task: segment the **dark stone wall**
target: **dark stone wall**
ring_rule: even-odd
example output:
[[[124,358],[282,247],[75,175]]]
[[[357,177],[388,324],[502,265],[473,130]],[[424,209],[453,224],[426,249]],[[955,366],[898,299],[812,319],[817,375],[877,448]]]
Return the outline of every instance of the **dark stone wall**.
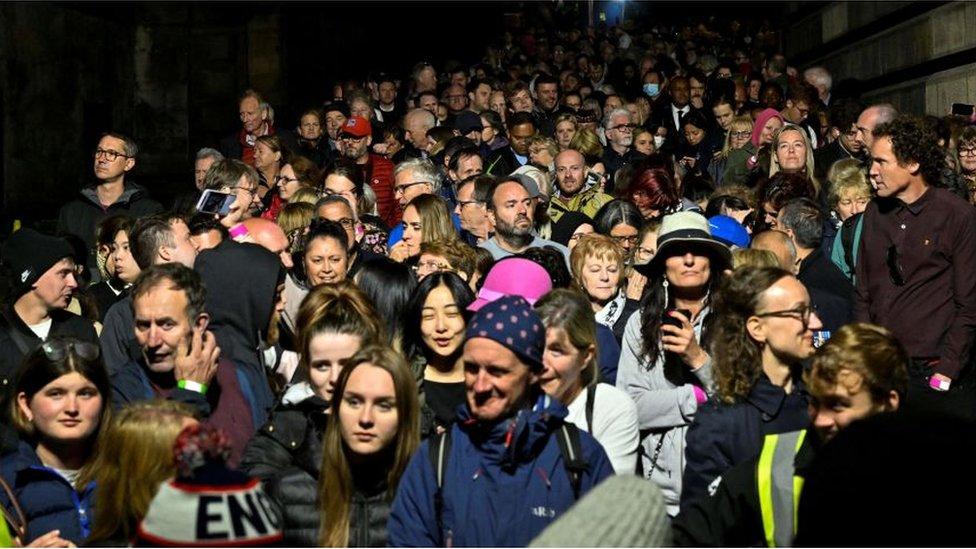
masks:
[[[266,46],[278,39],[276,18],[264,18],[255,30],[247,25],[252,10],[221,4],[148,3],[144,4],[75,4],[4,3],[0,5],[0,109],[4,123],[0,140],[3,222],[0,234],[8,232],[12,218],[49,227],[60,205],[71,199],[81,186],[91,181],[92,152],[101,133],[112,130],[132,135],[142,148],[131,179],[147,186],[155,197],[165,202],[192,186],[192,155],[201,146],[215,146],[218,138],[238,126],[234,97],[251,83],[278,87],[278,83],[261,73],[249,74],[248,42],[259,41],[261,52],[277,56],[278,52]]]

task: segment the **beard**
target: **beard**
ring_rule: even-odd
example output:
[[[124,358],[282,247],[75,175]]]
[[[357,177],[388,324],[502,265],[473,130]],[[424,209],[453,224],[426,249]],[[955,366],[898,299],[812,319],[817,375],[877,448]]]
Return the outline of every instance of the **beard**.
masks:
[[[511,225],[497,217],[496,221],[496,232],[505,241],[514,247],[519,248],[527,247],[534,239],[532,232],[532,224],[528,217],[519,215]],[[524,228],[520,228],[517,224],[522,219],[528,220],[528,225]]]

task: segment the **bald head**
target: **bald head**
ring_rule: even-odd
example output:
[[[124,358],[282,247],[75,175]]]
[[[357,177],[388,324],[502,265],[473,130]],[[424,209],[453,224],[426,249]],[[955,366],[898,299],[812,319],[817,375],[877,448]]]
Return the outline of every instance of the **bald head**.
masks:
[[[282,229],[275,223],[269,220],[261,218],[250,218],[243,221],[243,225],[247,228],[249,235],[255,243],[280,256],[282,264],[287,268],[291,268],[293,265],[288,249],[289,242]]]
[[[406,138],[418,149],[425,150],[427,143],[427,132],[436,125],[436,118],[429,110],[422,108],[415,108],[407,113],[404,117],[402,123]]]
[[[556,176],[557,186],[562,197],[568,198],[580,192],[584,187],[586,179],[586,164],[583,155],[577,151],[572,149],[566,149],[558,154],[554,161]]]
[[[855,137],[855,141],[862,145],[864,150],[869,151],[874,142],[873,131],[878,125],[890,122],[898,115],[897,110],[890,104],[885,103],[869,106],[860,115],[856,123],[857,132]]]
[[[787,234],[781,231],[775,230],[767,230],[753,237],[749,248],[770,251],[775,255],[781,267],[793,273],[797,272],[796,261],[797,252],[794,244]]]

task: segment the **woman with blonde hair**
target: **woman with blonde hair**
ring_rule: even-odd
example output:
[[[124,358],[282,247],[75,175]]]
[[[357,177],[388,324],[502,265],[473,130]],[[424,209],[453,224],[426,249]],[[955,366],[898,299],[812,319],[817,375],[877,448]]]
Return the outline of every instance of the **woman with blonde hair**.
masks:
[[[603,150],[598,134],[594,131],[584,128],[580,128],[573,137],[568,148],[575,150],[584,156],[587,165],[591,167],[602,161]]]
[[[575,114],[571,113],[565,113],[558,116],[555,121],[555,139],[561,151],[571,147],[571,143],[579,128]]]
[[[256,434],[245,449],[241,466],[246,472],[265,481],[267,494],[282,505],[286,545],[316,546],[318,518],[315,503],[315,485],[318,478],[323,436],[338,380],[349,359],[363,348],[384,339],[385,328],[367,296],[350,281],[343,281],[337,284],[316,286],[303,301],[297,316],[299,361],[292,383],[272,412],[268,421]]]
[[[590,234],[582,237],[572,251],[570,257],[570,266],[574,282],[590,303],[597,322],[606,326],[612,330],[619,344],[622,340],[624,328],[631,314],[639,308],[640,300],[627,295],[626,287],[627,277],[627,253],[612,237],[599,234]]]
[[[169,400],[153,400],[131,404],[118,412],[98,443],[97,455],[87,476],[82,482],[94,481],[96,486],[94,527],[87,541],[88,545],[125,545],[135,538],[137,525],[144,517],[161,482],[175,475],[176,470],[172,450],[175,440],[184,427],[197,423],[192,408],[183,403]]]
[[[429,241],[458,239],[459,235],[453,224],[450,212],[445,202],[438,196],[431,194],[422,194],[412,199],[404,209],[402,220],[403,231],[401,240],[391,247],[389,257],[394,260],[401,262],[420,253],[420,245],[424,242]]]
[[[566,420],[593,435],[604,448],[617,474],[633,474],[636,470],[639,437],[636,406],[626,393],[612,385],[601,381],[597,358],[597,341],[596,326],[588,300],[577,292],[567,289],[556,289],[543,296],[534,306],[546,329],[545,346],[542,359],[543,369],[540,378],[541,386],[546,393],[562,402],[569,410]]]
[[[820,184],[814,174],[814,160],[813,149],[806,131],[801,127],[791,124],[786,124],[774,134],[771,146],[770,164],[768,176],[771,177],[780,171],[791,173],[805,174],[807,178],[812,184],[818,194],[820,190]]]
[[[729,176],[727,172],[730,165],[729,158],[732,151],[743,149],[750,141],[753,125],[752,119],[747,115],[741,115],[733,118],[729,125],[721,151],[717,152],[713,161],[709,164],[708,171],[715,183],[716,187],[720,187],[727,183],[732,184],[740,181],[735,174]]]
[[[318,497],[319,528],[316,545],[331,547],[378,547],[387,545],[387,517],[401,477],[420,443],[420,406],[417,396],[417,388],[410,370],[402,356],[385,345],[376,345],[365,348],[349,359],[339,378],[324,439]]]

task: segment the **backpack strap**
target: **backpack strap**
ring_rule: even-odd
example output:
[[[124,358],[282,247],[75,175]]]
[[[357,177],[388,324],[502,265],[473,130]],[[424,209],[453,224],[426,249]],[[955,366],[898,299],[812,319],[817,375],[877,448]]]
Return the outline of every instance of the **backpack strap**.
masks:
[[[452,429],[449,425],[444,432],[435,434],[429,438],[429,458],[435,475],[436,489],[434,496],[434,500],[435,516],[439,535],[443,535],[444,530],[442,517],[443,509],[443,491],[444,477],[447,467],[447,463],[451,448],[451,433]]]
[[[593,414],[597,384],[593,382],[587,389],[587,400],[585,406],[585,416],[587,424],[587,430],[591,435],[593,432]]]
[[[15,344],[18,348],[25,356],[30,354],[34,346],[27,339],[17,328],[15,323],[9,314],[9,312],[6,306],[0,308],[0,312],[4,321],[4,327]]]
[[[582,478],[588,467],[585,458],[582,453],[579,429],[572,423],[564,422],[558,431],[555,433],[565,465],[568,474],[573,488],[574,498],[578,500],[580,496]]]

